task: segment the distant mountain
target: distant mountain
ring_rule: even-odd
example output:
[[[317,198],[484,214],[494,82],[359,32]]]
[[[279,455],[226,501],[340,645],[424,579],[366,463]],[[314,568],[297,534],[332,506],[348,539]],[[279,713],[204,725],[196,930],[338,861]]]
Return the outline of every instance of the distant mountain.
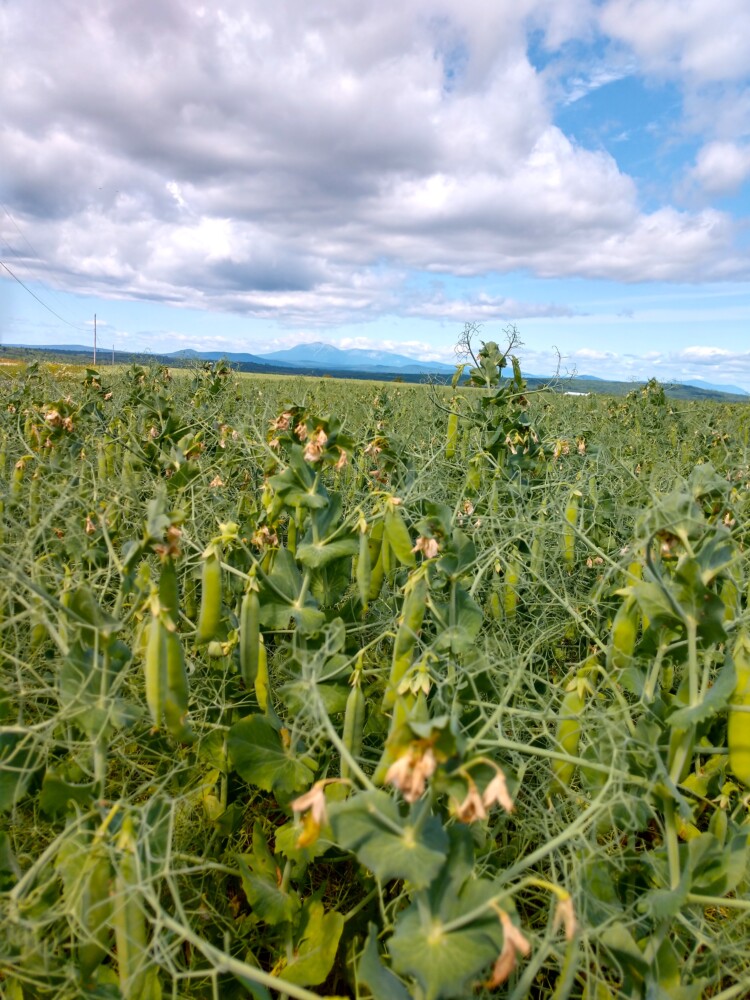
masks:
[[[735,385],[716,383],[711,383],[702,379],[694,380],[679,380],[679,384],[690,386],[696,388],[707,389],[722,392],[746,396],[750,396],[750,394],[744,389]]]
[[[201,352],[191,349],[183,349],[165,356],[170,357],[188,360],[197,360],[216,361],[224,359],[230,362],[244,363],[267,364],[266,360],[260,356],[247,353],[234,353],[223,351],[217,351]]]
[[[577,375],[574,377],[580,380],[602,381],[604,380],[599,377],[591,375]]]
[[[301,344],[292,348],[258,356],[261,361],[287,364],[297,367],[331,368],[339,370],[378,371],[402,371],[408,373],[433,373],[452,374],[455,370],[455,366],[435,361],[422,361],[409,357],[384,351],[360,349],[341,349],[329,344],[317,342],[309,344]]]
[[[8,343],[3,346],[10,348],[21,348],[46,351],[57,352],[86,353],[93,354],[93,345],[27,345],[15,343]],[[97,351],[105,353],[111,349],[98,345]]]

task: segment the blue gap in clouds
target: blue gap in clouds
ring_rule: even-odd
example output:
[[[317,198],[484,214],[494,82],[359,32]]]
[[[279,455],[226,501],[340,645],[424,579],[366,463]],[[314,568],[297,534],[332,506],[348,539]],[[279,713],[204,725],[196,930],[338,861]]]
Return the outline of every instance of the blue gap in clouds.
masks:
[[[646,85],[643,80],[631,75],[603,84],[575,100],[556,109],[555,122],[564,133],[584,148],[604,150],[615,159],[621,171],[637,180],[646,211],[652,210],[673,199],[674,186],[694,159],[699,144],[696,140],[681,133],[679,126],[681,111],[681,96],[673,84]]]

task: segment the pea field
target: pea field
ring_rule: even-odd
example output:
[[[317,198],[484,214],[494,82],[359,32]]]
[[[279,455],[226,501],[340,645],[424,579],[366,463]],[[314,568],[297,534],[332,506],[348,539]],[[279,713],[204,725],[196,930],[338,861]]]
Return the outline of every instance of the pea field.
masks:
[[[197,1000],[346,998],[391,1000],[486,997],[594,1000],[741,1000],[750,996],[750,405],[671,401],[655,380],[621,398],[528,389],[508,346],[468,341],[464,380],[441,386],[241,375],[219,362],[172,373],[160,365],[92,369],[35,363],[0,370],[0,994],[9,1000]]]

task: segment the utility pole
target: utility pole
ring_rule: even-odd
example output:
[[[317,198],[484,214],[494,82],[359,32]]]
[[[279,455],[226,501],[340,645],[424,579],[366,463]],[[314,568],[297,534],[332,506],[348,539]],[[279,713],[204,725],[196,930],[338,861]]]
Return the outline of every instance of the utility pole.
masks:
[[[94,341],[93,360],[93,364],[96,365],[97,338],[97,325],[96,314],[94,314]]]

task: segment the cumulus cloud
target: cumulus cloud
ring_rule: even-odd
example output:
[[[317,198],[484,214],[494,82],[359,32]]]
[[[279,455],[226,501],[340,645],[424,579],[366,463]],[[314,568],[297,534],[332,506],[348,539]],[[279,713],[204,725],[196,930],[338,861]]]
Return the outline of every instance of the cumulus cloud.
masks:
[[[606,0],[600,13],[600,25],[609,36],[627,43],[636,53],[648,69],[681,77],[687,76],[700,83],[741,79],[746,77],[750,52],[750,6],[743,0],[669,0]]]
[[[242,0],[193,7],[177,0],[109,0],[82,6],[70,0],[29,0],[3,7],[2,118],[3,194],[48,266],[48,280],[66,290],[224,310],[306,326],[368,320],[394,310],[411,315],[450,319],[569,315],[565,306],[483,296],[415,299],[409,279],[413,271],[480,277],[523,269],[545,277],[584,276],[623,280],[701,280],[747,275],[748,263],[731,249],[734,233],[728,217],[713,210],[683,213],[667,206],[645,213],[635,184],[606,152],[585,149],[554,126],[548,81],[528,60],[528,30],[538,31],[547,48],[590,36],[597,23],[647,63],[715,79],[701,30],[715,33],[716,15],[705,25],[695,0],[681,28],[677,2],[647,0],[611,0],[602,7],[578,0],[465,0],[403,0],[398,4],[353,4],[345,0],[276,4]],[[601,85],[612,70],[603,68],[581,77],[580,88]],[[736,39],[725,54],[726,74],[736,62]],[[631,36],[630,18],[636,18],[644,36]]]
[[[736,191],[750,175],[750,145],[739,145],[733,142],[717,142],[708,143],[699,151],[695,165],[690,174],[691,179],[709,194],[730,194]]]

